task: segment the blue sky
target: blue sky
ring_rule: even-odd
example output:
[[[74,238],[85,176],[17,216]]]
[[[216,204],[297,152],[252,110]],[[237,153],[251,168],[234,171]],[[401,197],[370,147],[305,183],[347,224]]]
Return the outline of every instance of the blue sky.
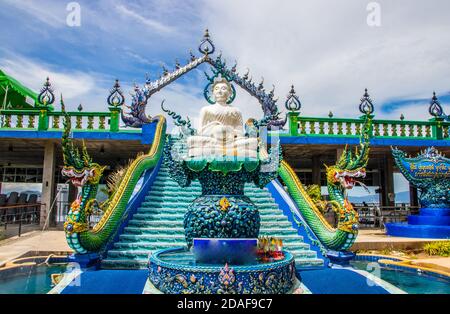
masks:
[[[205,28],[208,27],[218,50],[232,63],[237,60],[240,74],[248,68],[255,81],[264,76],[267,89],[274,83],[281,110],[290,84],[294,84],[303,106],[302,113],[306,115],[326,116],[330,110],[338,117],[354,117],[359,115],[357,108],[364,89],[368,88],[376,107],[375,115],[380,118],[398,118],[402,112],[407,119],[422,120],[430,118],[426,110],[434,89],[446,110],[450,101],[450,40],[449,2],[445,1],[377,1],[380,8],[380,27],[374,27],[367,24],[369,1],[349,0],[342,3],[335,1],[215,1],[122,1],[116,0],[78,1],[81,9],[81,26],[69,27],[66,22],[68,1],[25,1],[1,0],[0,5],[0,41],[0,68],[37,91],[48,74],[57,92],[64,94],[68,108],[74,110],[81,102],[86,111],[106,110],[106,98],[115,78],[120,79],[129,103],[133,82],[143,84],[147,72],[155,80],[161,72],[161,64],[172,70],[176,59],[183,64],[189,57],[189,49],[198,55],[197,48]],[[149,103],[148,114],[160,113],[159,104],[164,97],[169,107],[194,118],[205,101],[200,93],[206,83],[202,71],[209,69],[202,67],[157,94]],[[239,92],[235,105],[240,107],[245,116],[257,117],[262,114],[259,105],[246,94]]]

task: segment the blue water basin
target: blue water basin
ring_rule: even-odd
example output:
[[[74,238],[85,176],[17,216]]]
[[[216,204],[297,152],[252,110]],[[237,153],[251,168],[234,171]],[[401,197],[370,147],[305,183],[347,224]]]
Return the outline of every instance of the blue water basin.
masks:
[[[236,265],[250,265],[256,263],[257,254],[256,256],[257,239],[221,238],[193,238],[193,251],[196,262],[200,264],[219,264],[223,265],[226,263]]]
[[[51,274],[57,274],[66,272],[66,264],[57,264],[59,265],[27,266],[22,266],[10,269],[0,270],[0,294],[45,294],[51,290],[53,286],[51,279]]]
[[[450,280],[431,275],[418,272],[414,270],[408,271],[408,270],[389,268],[373,262],[358,260],[350,262],[350,263],[354,268],[367,271],[376,276],[389,283],[410,294],[450,294]]]

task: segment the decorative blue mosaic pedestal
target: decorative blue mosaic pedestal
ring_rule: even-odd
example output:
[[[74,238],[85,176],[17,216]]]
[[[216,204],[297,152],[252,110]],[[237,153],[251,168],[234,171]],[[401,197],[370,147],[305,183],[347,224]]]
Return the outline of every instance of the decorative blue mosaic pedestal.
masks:
[[[298,282],[296,275],[294,257],[288,252],[284,252],[285,256],[284,260],[268,263],[260,263],[252,265],[200,265],[196,263],[193,254],[184,248],[176,248],[157,251],[151,255],[149,263],[149,282],[160,292],[170,294],[268,294],[281,294],[290,293]]]
[[[420,215],[414,215],[408,216],[408,223],[389,223],[385,225],[387,234],[393,236],[420,238],[425,238],[446,239],[450,238],[450,208],[420,208]]]

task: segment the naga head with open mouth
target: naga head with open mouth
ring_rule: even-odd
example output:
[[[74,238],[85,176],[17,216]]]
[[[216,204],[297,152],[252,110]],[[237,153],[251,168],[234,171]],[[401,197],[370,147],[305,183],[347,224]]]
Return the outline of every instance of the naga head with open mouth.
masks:
[[[363,178],[366,176],[366,172],[364,168],[361,168],[357,170],[342,170],[344,171],[337,169],[334,170],[332,175],[334,180],[331,182],[339,182],[342,186],[343,188],[348,189],[352,189],[356,183],[359,183],[358,178]]]
[[[65,111],[63,99],[61,97],[61,104],[65,119],[63,120],[64,128],[62,139],[62,145],[64,165],[62,171],[62,175],[68,177],[72,184],[77,187],[82,187],[88,183],[92,185],[98,184],[105,168],[96,163],[92,162],[92,158],[89,155],[85,144],[83,141],[81,152],[81,154],[77,146],[75,146],[70,136],[71,125],[70,118]]]
[[[64,166],[62,170],[62,175],[68,177],[72,184],[77,187],[83,187],[87,183],[94,185],[99,183],[99,181],[102,176],[103,171],[105,167],[102,167],[96,163],[92,163],[89,167],[85,167],[78,169],[72,166]]]
[[[362,139],[359,146],[353,151],[346,146],[341,156],[336,164],[327,168],[327,176],[328,182],[332,182],[336,184],[340,184],[344,189],[351,189],[358,183],[364,186],[358,179],[366,177],[366,168],[369,157],[369,131],[364,129],[362,135]]]

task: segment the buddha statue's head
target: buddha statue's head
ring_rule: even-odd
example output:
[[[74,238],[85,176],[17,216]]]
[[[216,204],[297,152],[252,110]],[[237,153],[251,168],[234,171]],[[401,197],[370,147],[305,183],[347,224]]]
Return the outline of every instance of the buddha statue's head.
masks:
[[[224,78],[220,78],[220,79],[214,81],[214,83],[212,86],[212,93],[214,97],[215,102],[221,105],[227,105],[227,102],[232,94],[232,88],[230,83]]]

